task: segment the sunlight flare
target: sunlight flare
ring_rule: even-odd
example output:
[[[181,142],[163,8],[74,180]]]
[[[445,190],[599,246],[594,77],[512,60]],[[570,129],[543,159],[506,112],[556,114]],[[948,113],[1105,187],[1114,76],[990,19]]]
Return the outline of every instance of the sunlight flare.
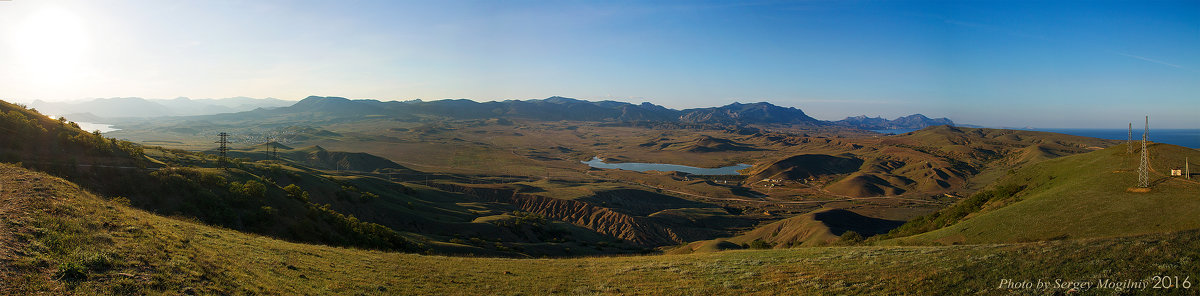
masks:
[[[32,83],[58,85],[73,83],[80,77],[90,41],[85,24],[79,16],[69,11],[60,9],[46,9],[32,14],[17,26],[13,36],[14,53],[16,54],[19,68]]]

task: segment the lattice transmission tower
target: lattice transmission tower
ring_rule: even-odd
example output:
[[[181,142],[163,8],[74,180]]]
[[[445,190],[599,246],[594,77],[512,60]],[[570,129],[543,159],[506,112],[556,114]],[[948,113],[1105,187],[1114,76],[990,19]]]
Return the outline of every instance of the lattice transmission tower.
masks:
[[[1139,175],[1138,186],[1140,188],[1149,188],[1149,156],[1147,148],[1148,132],[1148,117],[1146,115],[1145,128],[1142,139],[1141,161],[1138,170]]]
[[[1129,125],[1127,143],[1127,154],[1128,154],[1132,155],[1133,151],[1132,132],[1132,124],[1130,121]]]
[[[227,152],[229,149],[227,144],[231,142],[228,141],[228,133],[222,131],[219,135],[219,140],[214,143],[219,143],[220,145],[218,149],[219,156],[218,161],[219,165],[223,168],[225,168],[227,164]]]

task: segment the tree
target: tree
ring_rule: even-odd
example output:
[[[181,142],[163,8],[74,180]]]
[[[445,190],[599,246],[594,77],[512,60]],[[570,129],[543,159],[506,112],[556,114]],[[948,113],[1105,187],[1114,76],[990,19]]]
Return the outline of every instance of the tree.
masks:
[[[243,186],[243,192],[247,195],[251,197],[257,198],[261,198],[265,197],[266,192],[267,188],[264,184],[254,180],[250,180],[245,182]]]
[[[309,193],[305,191],[295,184],[291,184],[282,188],[290,197],[298,199],[307,202],[309,198]]]
[[[768,249],[772,247],[772,244],[766,241],[764,241],[760,239],[755,239],[754,241],[750,242],[748,247],[754,249]]]

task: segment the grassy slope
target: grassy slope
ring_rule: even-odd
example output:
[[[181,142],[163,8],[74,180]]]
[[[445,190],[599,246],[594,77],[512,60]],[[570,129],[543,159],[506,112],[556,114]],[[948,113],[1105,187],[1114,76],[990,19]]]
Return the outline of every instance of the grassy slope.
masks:
[[[929,247],[853,247],[721,252],[709,254],[558,259],[504,259],[428,256],[347,249],[285,242],[158,216],[99,198],[59,179],[8,165],[0,165],[0,242],[0,294],[26,294],[34,292],[93,294],[173,294],[190,290],[203,294],[513,294],[517,293],[746,294],[910,293],[924,294],[995,289],[1000,278],[1058,278],[1080,280],[1101,278],[1142,280],[1154,275],[1194,275],[1200,272],[1200,231],[1130,238],[1026,244]]]
[[[896,240],[901,243],[942,242],[980,243],[1013,242],[1067,238],[1122,236],[1195,229],[1200,227],[1200,183],[1176,178],[1168,178],[1162,174],[1172,168],[1181,167],[1185,156],[1200,160],[1200,151],[1167,144],[1152,144],[1149,149],[1151,153],[1153,190],[1149,193],[1132,193],[1125,191],[1137,181],[1136,155],[1127,155],[1125,146],[1121,145],[1098,151],[1051,160],[1018,170],[1000,179],[996,184],[1017,184],[1029,186],[1012,198],[988,202],[981,211],[956,224],[935,231]]]

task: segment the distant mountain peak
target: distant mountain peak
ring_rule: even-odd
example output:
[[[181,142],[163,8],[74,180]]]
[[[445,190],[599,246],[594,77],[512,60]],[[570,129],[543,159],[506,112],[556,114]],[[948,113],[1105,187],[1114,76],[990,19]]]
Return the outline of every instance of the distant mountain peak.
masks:
[[[890,120],[879,117],[872,118],[864,115],[848,117],[846,119],[830,122],[835,125],[847,126],[867,130],[902,129],[919,129],[931,126],[947,125],[952,126],[955,124],[949,118],[942,118],[932,119],[922,114],[913,114],[911,115],[899,117],[894,120]]]
[[[794,124],[817,125],[822,124],[820,121],[806,115],[802,110],[792,107],[782,107],[766,102],[759,102],[747,104],[735,102],[721,107],[688,109],[682,110],[684,114],[680,117],[680,121],[698,123],[746,124],[750,123],[767,124]]]
[[[324,101],[350,101],[349,99],[342,97],[335,97],[313,96],[308,96],[300,101],[300,102],[304,102],[309,101],[307,102]]]
[[[579,103],[586,102],[586,101],[570,98],[558,96],[553,96],[542,100],[542,101],[550,103],[562,104],[569,103]]]

